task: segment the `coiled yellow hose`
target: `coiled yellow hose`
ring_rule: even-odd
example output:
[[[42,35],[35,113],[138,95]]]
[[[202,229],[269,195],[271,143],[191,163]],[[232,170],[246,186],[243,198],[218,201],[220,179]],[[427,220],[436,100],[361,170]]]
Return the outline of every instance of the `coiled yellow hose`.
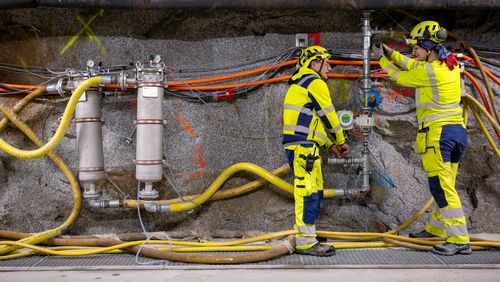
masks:
[[[94,77],[86,80],[79,85],[76,89],[71,97],[65,110],[60,124],[55,133],[53,137],[45,144],[38,149],[32,150],[27,151],[18,149],[6,142],[4,139],[0,138],[0,148],[9,154],[16,157],[21,158],[38,158],[45,155],[50,151],[54,149],[61,141],[70,123],[72,115],[75,109],[77,103],[80,97],[88,87],[95,85],[101,84],[101,77]],[[14,122],[17,118],[13,116],[7,118]],[[9,110],[4,105],[1,109],[5,115],[5,110]]]

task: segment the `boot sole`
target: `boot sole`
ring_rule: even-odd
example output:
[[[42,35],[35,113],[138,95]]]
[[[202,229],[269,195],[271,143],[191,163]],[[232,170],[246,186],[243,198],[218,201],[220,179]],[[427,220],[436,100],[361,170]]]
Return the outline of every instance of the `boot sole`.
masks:
[[[308,255],[320,257],[327,257],[335,255],[335,251],[331,252],[323,253],[317,253],[305,250],[300,250],[296,249],[295,252],[296,254],[303,255]]]
[[[472,249],[470,248],[463,250],[461,250],[457,252],[447,252],[436,250],[433,247],[432,252],[440,255],[451,256],[457,254],[468,255],[472,254]]]

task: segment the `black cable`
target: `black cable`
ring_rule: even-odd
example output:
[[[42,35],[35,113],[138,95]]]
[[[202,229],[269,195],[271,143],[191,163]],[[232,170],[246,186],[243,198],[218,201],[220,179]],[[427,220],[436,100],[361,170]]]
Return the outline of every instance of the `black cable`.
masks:
[[[5,84],[1,83],[0,84],[0,88],[11,91],[12,92],[6,92],[0,93],[0,95],[4,95],[5,94],[9,95],[14,94],[21,94],[26,95],[24,94],[28,94],[31,92],[24,90],[20,89],[11,87]]]

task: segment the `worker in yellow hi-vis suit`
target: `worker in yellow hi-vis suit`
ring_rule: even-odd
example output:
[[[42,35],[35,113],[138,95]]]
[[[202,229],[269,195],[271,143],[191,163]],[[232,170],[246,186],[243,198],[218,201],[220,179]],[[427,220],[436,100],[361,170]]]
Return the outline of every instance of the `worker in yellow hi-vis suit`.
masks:
[[[432,252],[443,255],[468,254],[472,253],[464,214],[459,196],[455,188],[455,181],[458,169],[458,165],[467,144],[467,137],[460,104],[461,92],[460,72],[458,64],[453,55],[440,43],[446,39],[447,31],[434,21],[425,21],[415,26],[410,34],[409,42],[413,47],[413,52],[415,59],[408,58],[384,45],[379,48],[374,48],[374,52],[384,52],[380,60],[380,65],[397,84],[416,86],[416,108],[418,124],[418,131],[415,146],[415,152],[421,155],[423,167],[427,174],[431,193],[439,209],[435,209],[422,232],[410,234],[410,237],[419,238],[438,236],[447,236],[447,242],[433,247]],[[389,58],[395,63],[390,63]]]
[[[284,102],[283,125],[283,143],[289,164],[294,174],[295,228],[298,232],[296,236],[296,253],[317,256],[332,256],[335,252],[333,246],[319,243],[316,238],[315,222],[318,217],[323,201],[323,180],[319,152],[320,148],[324,148],[340,157],[346,154],[349,150],[349,146],[345,141],[340,123],[331,100],[330,93],[326,83],[327,75],[331,70],[328,60],[331,56],[327,50],[320,46],[311,46],[304,49],[298,60],[298,69],[292,76],[289,81],[290,86],[286,94]],[[333,141],[329,138],[328,133],[332,136]]]

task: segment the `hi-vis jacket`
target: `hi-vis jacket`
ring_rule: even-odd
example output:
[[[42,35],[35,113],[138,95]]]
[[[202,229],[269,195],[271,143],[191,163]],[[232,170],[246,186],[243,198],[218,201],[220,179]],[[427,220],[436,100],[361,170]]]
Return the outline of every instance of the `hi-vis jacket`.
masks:
[[[459,103],[461,98],[460,70],[458,65],[451,71],[446,64],[436,60],[431,63],[425,62],[420,62],[409,58],[394,50],[391,55],[394,65],[384,55],[380,60],[380,65],[389,75],[394,80],[401,85],[416,86],[416,109],[418,122],[420,128],[428,126],[437,123],[463,123],[462,109]]]
[[[286,146],[296,144],[310,144],[313,142],[328,149],[334,144],[342,145],[345,141],[342,129],[334,107],[331,101],[329,89],[326,84],[316,72],[306,67],[301,67],[289,80],[290,86],[285,97],[283,119],[284,124],[283,129],[283,139],[282,143]],[[327,132],[331,134],[333,141],[329,139]]]

